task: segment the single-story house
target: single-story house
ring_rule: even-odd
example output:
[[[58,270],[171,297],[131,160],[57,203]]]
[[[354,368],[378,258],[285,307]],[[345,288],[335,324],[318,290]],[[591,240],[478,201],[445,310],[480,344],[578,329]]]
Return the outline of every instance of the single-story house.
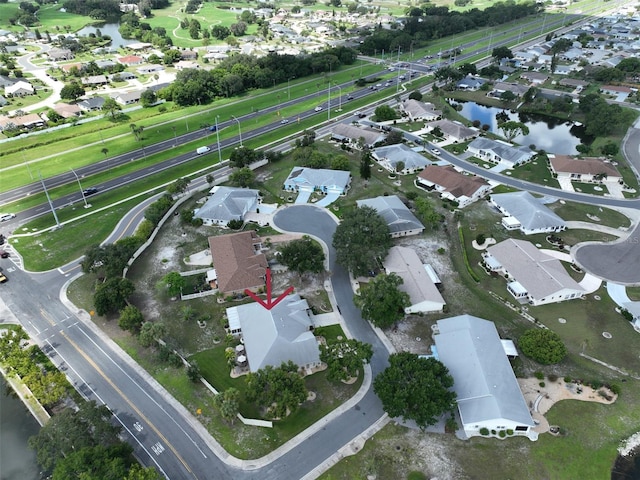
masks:
[[[34,86],[25,81],[18,81],[13,84],[5,87],[5,96],[10,97],[23,97],[27,95],[33,95],[35,92]]]
[[[616,168],[607,159],[590,157],[586,158],[575,158],[570,156],[549,154],[549,162],[552,173],[556,174],[558,179],[565,178],[570,180],[579,182],[606,183],[622,183],[622,176]]]
[[[465,142],[471,140],[479,135],[479,131],[476,129],[468,127],[459,122],[447,119],[443,119],[427,123],[425,126],[428,130],[430,132],[437,127],[439,127],[445,139],[455,142]]]
[[[425,227],[396,195],[389,196],[380,196],[369,199],[357,200],[356,202],[358,207],[368,206],[372,208],[384,219],[388,226],[390,231],[391,237],[395,238],[404,236],[421,234]]]
[[[384,141],[386,137],[386,135],[377,130],[350,125],[340,123],[332,128],[331,139],[352,144],[353,145],[357,145],[362,138],[364,146],[372,149],[375,145]]]
[[[300,298],[298,294],[293,294],[288,296],[272,308],[267,309],[257,302],[231,307],[226,310],[230,330],[234,335],[241,336],[245,349],[248,366],[251,372],[255,372],[268,366],[278,367],[284,362],[291,361],[301,369],[308,370],[320,366],[319,349],[319,344],[313,333],[313,325],[309,307],[306,300]]]
[[[529,87],[521,84],[514,83],[496,82],[493,87],[491,94],[494,96],[498,96],[507,91],[511,92],[518,97],[520,97],[529,90]]]
[[[482,436],[481,431],[512,432],[516,436],[525,436],[534,441],[539,437],[534,430],[535,425],[494,323],[477,317],[466,314],[437,321],[437,328],[434,337],[437,357],[447,368],[454,381],[453,388],[457,397],[456,401],[463,429],[467,437]]]
[[[442,111],[436,109],[432,103],[427,103],[412,99],[407,99],[402,102],[401,107],[403,111],[407,114],[410,121],[433,121],[442,117]]]
[[[34,113],[24,115],[11,117],[5,116],[0,116],[0,131],[1,131],[8,127],[12,126],[20,128],[33,128],[40,127],[45,125],[45,121],[39,115]]]
[[[141,51],[149,49],[153,47],[153,43],[143,42],[136,42],[138,43],[133,43],[126,45],[126,48],[132,50],[137,51]]]
[[[456,83],[456,87],[458,90],[471,91],[476,91],[480,89],[487,81],[485,79],[468,74],[466,77],[460,80]]]
[[[140,90],[135,90],[137,91],[125,92],[117,94],[114,98],[116,102],[122,105],[127,105],[135,103],[139,101],[141,97],[142,91]]]
[[[103,97],[95,96],[97,97],[92,97],[78,102],[78,106],[83,110],[87,112],[97,110],[101,110],[105,100]]]
[[[181,60],[196,60],[198,57],[198,52],[194,50],[184,50],[182,51],[181,52]]]
[[[491,271],[499,273],[507,279],[507,289],[515,299],[529,303],[535,306],[575,299],[583,297],[586,292],[568,273],[560,261],[556,258],[543,252],[530,242],[511,238],[491,246],[482,254],[485,266]]]
[[[384,269],[387,274],[394,273],[398,275],[404,282],[398,287],[400,291],[405,292],[409,295],[411,305],[404,310],[406,314],[441,312],[446,303],[421,260],[415,251],[411,248],[400,246],[393,246],[389,251],[387,256],[383,262]]]
[[[506,142],[481,137],[473,140],[468,146],[468,151],[474,156],[480,159],[492,162],[506,165],[509,169],[527,162],[531,160],[537,153],[527,146],[514,146]]]
[[[442,198],[456,202],[459,208],[463,208],[468,205],[486,196],[491,191],[491,186],[485,180],[480,177],[460,172],[450,165],[444,166],[430,165],[417,175],[416,184],[423,187],[428,190],[434,190],[438,192]]]
[[[13,85],[17,80],[11,77],[4,75],[0,75],[0,87],[4,88],[10,85]]]
[[[521,78],[528,81],[532,85],[538,86],[542,84],[548,80],[549,76],[545,74],[537,72],[531,71],[533,72],[526,72],[520,75],[520,79]]]
[[[53,110],[65,119],[82,116],[82,109],[76,104],[59,103],[54,106]]]
[[[126,55],[128,56],[118,57],[117,60],[121,64],[129,66],[142,64],[144,60],[143,57],[135,55]]]
[[[172,65],[178,70],[193,69],[197,69],[201,67],[200,66],[196,61],[188,60],[181,60]]]
[[[317,191],[327,194],[332,194],[345,195],[349,188],[351,180],[350,172],[341,170],[321,169],[315,169],[303,167],[294,167],[285,181],[283,188],[287,191],[292,192],[305,191],[310,192]]]
[[[506,217],[502,219],[502,225],[508,230],[519,230],[526,235],[541,233],[559,232],[566,229],[566,224],[564,220],[543,204],[536,197],[525,191],[519,192],[511,192],[491,195],[491,203]]]
[[[48,58],[53,61],[70,60],[74,58],[74,53],[70,49],[62,48],[51,48],[47,53]]]
[[[137,78],[135,74],[131,72],[123,71],[121,72],[120,72],[108,75],[108,79],[111,81],[127,81],[132,80]]]
[[[83,77],[82,80],[82,85],[97,86],[104,85],[108,83],[108,80],[106,75],[92,75],[94,76]]]
[[[247,289],[256,291],[265,285],[265,276],[268,265],[266,257],[262,251],[262,239],[252,230],[243,232],[218,236],[209,237],[208,241],[213,263],[214,270],[207,272],[207,278],[212,288],[217,289],[224,295],[230,295],[242,293]]]
[[[631,87],[620,85],[603,85],[600,89],[601,92],[606,94],[613,95],[618,95],[623,94],[630,95],[633,91]]]
[[[373,149],[371,153],[374,159],[384,168],[390,172],[404,175],[414,173],[426,167],[430,162],[422,155],[403,144],[394,144]],[[403,167],[398,171],[399,165]]]
[[[588,81],[570,78],[565,78],[558,81],[559,85],[564,86],[575,88],[582,89],[586,88],[589,84],[589,82]]]
[[[4,96],[0,95],[0,107],[2,107],[6,106],[9,102]]]
[[[194,217],[202,219],[205,225],[211,225],[226,226],[230,221],[235,220],[243,221],[246,214],[257,210],[259,203],[259,190],[243,188],[235,188],[223,186],[214,186],[210,192],[212,194],[207,200],[205,204],[195,212]]]

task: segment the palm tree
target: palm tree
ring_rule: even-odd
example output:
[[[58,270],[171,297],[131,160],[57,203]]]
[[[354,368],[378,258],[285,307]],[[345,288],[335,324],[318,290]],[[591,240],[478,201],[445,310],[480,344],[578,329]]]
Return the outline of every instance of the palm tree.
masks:
[[[105,156],[105,158],[108,152],[108,150],[105,146],[105,148],[102,148],[101,151]]]

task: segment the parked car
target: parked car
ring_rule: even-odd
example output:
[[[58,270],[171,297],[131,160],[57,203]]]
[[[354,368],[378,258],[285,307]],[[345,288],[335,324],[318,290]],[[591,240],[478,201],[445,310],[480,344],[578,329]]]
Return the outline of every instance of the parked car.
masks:
[[[89,196],[94,194],[98,192],[98,189],[95,187],[91,187],[86,189],[83,191],[84,196]]]
[[[438,149],[434,148],[431,151],[432,154],[436,155],[440,155],[441,153]]]
[[[8,221],[16,217],[16,215],[12,213],[6,213],[4,214],[0,214],[0,222]]]
[[[9,257],[9,253],[6,251],[2,249],[0,249],[0,258],[7,258]]]
[[[4,283],[8,281],[8,279],[4,273],[0,273],[0,283]]]

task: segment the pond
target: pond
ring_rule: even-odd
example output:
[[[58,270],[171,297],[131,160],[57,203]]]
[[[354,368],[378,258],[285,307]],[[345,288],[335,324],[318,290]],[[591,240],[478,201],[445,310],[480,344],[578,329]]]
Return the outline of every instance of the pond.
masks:
[[[471,121],[477,120],[490,126],[489,130],[498,135],[502,135],[498,128],[497,114],[504,112],[510,120],[517,121],[525,124],[529,129],[530,133],[525,136],[521,135],[514,138],[513,142],[526,146],[535,145],[535,150],[543,150],[550,153],[573,155],[577,154],[576,146],[582,143],[591,143],[584,133],[584,128],[576,126],[569,122],[546,116],[513,112],[494,107],[489,107],[472,102],[456,101],[449,101],[452,106],[460,105],[459,113]]]
[[[95,34],[99,29],[102,35],[111,37],[112,41],[110,46],[115,49],[117,49],[130,44],[138,42],[136,39],[124,39],[118,31],[119,24],[113,23],[106,23],[104,24],[87,26],[76,32],[78,36],[87,36],[91,34]]]
[[[640,480],[640,456],[637,451],[628,456],[624,456],[618,455],[611,473],[611,480]]]

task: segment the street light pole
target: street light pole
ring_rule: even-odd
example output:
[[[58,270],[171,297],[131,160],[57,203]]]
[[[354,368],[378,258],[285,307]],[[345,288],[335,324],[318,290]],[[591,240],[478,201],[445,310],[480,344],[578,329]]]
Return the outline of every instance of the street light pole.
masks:
[[[218,121],[219,115],[216,115],[215,120],[216,132],[217,142],[219,161],[219,163],[222,163],[221,148],[219,136],[219,132]]]
[[[46,186],[42,177],[40,171],[38,171],[38,174],[40,178],[42,186],[46,196],[52,212],[56,223],[57,228],[61,228],[61,226],[52,202],[48,193]]]
[[[176,131],[176,127],[174,126],[172,126],[173,131],[174,135],[174,147],[177,146],[177,140]]]
[[[336,84],[335,86],[339,89],[339,103],[338,110],[336,111],[340,112],[342,111],[341,106],[341,104],[342,90],[340,86]]]
[[[85,208],[89,208],[89,206],[87,203],[86,197],[79,178],[77,174],[73,168],[71,168],[71,170],[75,177],[79,186],[80,191],[85,205]]]
[[[292,78],[295,79],[295,77],[289,77],[287,80],[288,99],[289,100],[291,99],[290,94],[290,81]]]
[[[30,174],[30,178],[33,180],[33,176],[31,171],[30,168],[29,164],[26,159],[24,153],[24,149],[21,150],[22,157],[26,167],[27,167],[29,174]]]
[[[328,90],[328,100],[327,107],[328,117],[328,121],[330,121],[331,104],[330,102],[331,98],[330,95],[330,91],[331,83],[329,83]]]
[[[240,121],[234,116],[232,114],[232,119],[236,121],[238,125],[239,135],[240,147],[243,147],[242,137]]]

